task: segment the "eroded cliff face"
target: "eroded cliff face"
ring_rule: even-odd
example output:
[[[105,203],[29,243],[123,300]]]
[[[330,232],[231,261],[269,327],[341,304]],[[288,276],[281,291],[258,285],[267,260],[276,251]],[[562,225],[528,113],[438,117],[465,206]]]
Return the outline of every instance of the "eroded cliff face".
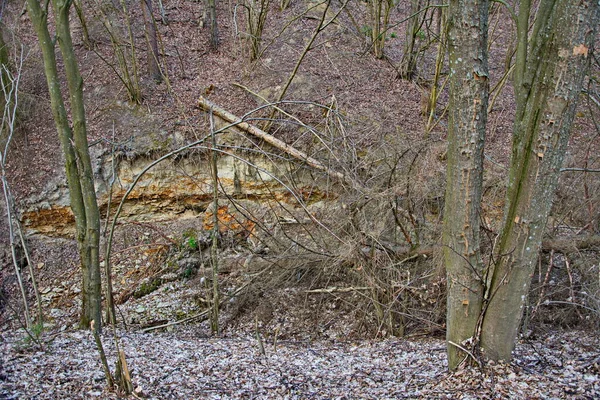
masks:
[[[164,160],[143,174],[125,201],[120,217],[123,221],[155,221],[202,217],[208,230],[211,225],[210,218],[213,200],[213,184],[209,159],[206,152],[191,151],[184,155]],[[332,197],[317,188],[313,179],[301,173],[295,173],[293,185],[281,178],[292,167],[285,162],[275,165],[263,155],[233,154],[219,156],[217,164],[221,202],[233,200],[256,203],[277,202],[293,208],[299,207],[299,200],[308,205]],[[106,153],[97,155],[96,185],[101,215],[105,217],[108,211],[113,215],[120,202],[137,177],[159,156],[146,153],[131,157]],[[39,195],[31,199],[22,213],[22,219],[29,232],[53,236],[72,236],[75,230],[74,218],[69,206],[68,190],[63,178],[57,177],[44,188]],[[219,220],[226,222],[229,214],[228,205],[219,205]],[[249,227],[237,217],[230,227],[235,230]]]

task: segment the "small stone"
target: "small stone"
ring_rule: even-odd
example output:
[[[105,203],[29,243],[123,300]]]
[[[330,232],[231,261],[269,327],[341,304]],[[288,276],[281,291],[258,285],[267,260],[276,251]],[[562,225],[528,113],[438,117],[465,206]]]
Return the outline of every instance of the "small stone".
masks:
[[[64,313],[62,310],[55,308],[54,308],[50,310],[50,316],[54,318],[60,317],[64,315]]]
[[[167,273],[162,276],[162,281],[165,282],[172,282],[177,280],[178,279],[178,275],[175,273]]]

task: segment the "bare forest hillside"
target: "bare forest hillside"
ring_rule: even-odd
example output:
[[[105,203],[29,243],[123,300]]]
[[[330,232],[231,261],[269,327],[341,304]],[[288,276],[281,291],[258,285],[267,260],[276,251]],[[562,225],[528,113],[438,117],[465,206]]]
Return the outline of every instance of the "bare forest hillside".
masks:
[[[590,47],[590,69],[584,80],[555,197],[545,230],[512,362],[493,363],[463,348],[466,367],[450,374],[446,357],[446,276],[442,236],[447,169],[449,120],[448,5],[431,1],[335,0],[139,0],[6,0],[0,1],[3,123],[0,138],[3,195],[0,206],[0,398],[300,398],[597,398],[600,394],[600,251],[600,62]],[[76,132],[76,102],[67,74],[70,62],[61,51],[60,10],[67,10],[76,63],[81,76],[87,143],[99,214],[99,258],[103,331],[79,330],[88,287],[82,284],[82,247],[65,168],[70,163],[57,132],[42,49],[31,11],[33,2],[45,7],[66,114]],[[482,264],[492,265],[503,224],[516,109],[513,80],[517,43],[512,1],[489,3],[489,97],[479,218]],[[112,301],[116,323],[110,325]],[[73,163],[84,165],[78,154]]]

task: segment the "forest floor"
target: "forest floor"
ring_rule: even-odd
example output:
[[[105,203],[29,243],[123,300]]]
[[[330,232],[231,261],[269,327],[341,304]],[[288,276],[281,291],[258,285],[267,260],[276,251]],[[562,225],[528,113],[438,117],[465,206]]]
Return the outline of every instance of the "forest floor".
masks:
[[[438,339],[402,339],[339,341],[298,341],[260,342],[254,337],[207,337],[196,328],[186,328],[167,333],[142,333],[119,332],[121,348],[125,353],[135,393],[128,398],[177,399],[440,399],[593,399],[600,397],[600,341],[596,335],[577,331],[556,333],[540,338],[520,341],[515,351],[515,359],[510,365],[492,364],[464,369],[456,373],[447,373],[445,341]],[[105,379],[93,338],[89,332],[67,330],[45,334],[38,338],[40,346],[26,340],[23,332],[3,333],[1,337],[0,399],[30,399],[119,398],[118,394],[107,390]],[[104,334],[103,338],[111,369],[116,359],[112,334]]]
[[[231,298],[223,309],[221,316],[221,335],[211,335],[208,321],[197,317],[207,306],[199,300],[207,295],[199,273],[196,277],[166,282],[149,294],[137,298],[133,296],[118,306],[119,328],[117,332],[120,349],[124,351],[135,392],[127,398],[176,399],[435,399],[595,399],[600,395],[600,338],[594,329],[564,330],[536,319],[535,328],[519,340],[511,364],[471,365],[453,374],[448,372],[443,328],[430,321],[418,321],[422,328],[413,326],[405,337],[395,337],[359,328],[369,324],[360,302],[354,306],[352,293],[309,293],[306,286],[271,289],[266,292]],[[58,243],[37,244],[36,250],[52,258],[71,261],[43,266],[40,281],[44,311],[48,318],[44,331],[30,336],[18,327],[20,316],[9,308],[4,310],[0,333],[0,399],[64,399],[87,398],[113,399],[125,397],[108,389],[95,341],[90,332],[77,329],[80,277],[73,271],[76,255],[73,243],[63,240]],[[111,328],[105,327],[102,337],[110,368],[114,374],[117,353]],[[145,259],[140,258],[118,268],[123,276],[146,275]],[[232,271],[221,281],[223,294],[245,283],[241,271]],[[117,293],[132,292],[140,288],[140,281],[133,279],[127,285],[117,282]],[[52,248],[61,248],[63,252],[53,253]]]

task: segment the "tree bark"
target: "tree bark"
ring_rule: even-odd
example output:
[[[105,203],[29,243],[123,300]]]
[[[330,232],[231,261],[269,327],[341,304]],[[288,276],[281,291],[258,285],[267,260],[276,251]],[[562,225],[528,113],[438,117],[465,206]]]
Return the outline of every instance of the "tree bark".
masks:
[[[48,9],[42,9],[38,0],[27,0],[28,10],[36,32],[42,53],[51,102],[51,106],[56,126],[65,156],[65,164],[71,207],[75,217],[78,246],[82,271],[82,309],[80,323],[81,328],[89,328],[91,320],[95,321],[95,329],[101,330],[101,288],[99,258],[99,239],[100,223],[93,178],[93,172],[88,147],[83,99],[83,83],[74,53],[69,24],[69,11],[71,2],[67,0],[53,0],[52,4],[55,12],[56,34],[63,58],[69,91],[73,127],[70,125],[60,87],[54,43],[49,34],[47,22]]]
[[[417,14],[422,7],[422,0],[411,0],[411,6],[410,11],[412,18],[408,21],[405,33],[405,41],[402,58],[400,62],[399,73],[400,78],[406,80],[411,80],[415,77],[417,70],[417,57],[419,49],[417,45],[417,36],[420,28],[425,17]]]
[[[155,21],[153,14],[152,0],[141,0],[141,7],[143,11],[147,43],[148,47],[147,52],[148,74],[155,82],[160,83],[163,77],[161,71],[159,63],[159,53],[157,31]]]
[[[444,261],[447,273],[448,288],[447,307],[447,333],[449,369],[455,369],[467,355],[457,345],[474,336],[481,312],[484,287],[479,235],[483,164],[483,153],[487,115],[487,107],[489,88],[487,46],[488,12],[489,4],[487,0],[451,0],[449,6],[449,25],[448,34],[450,73],[450,103],[449,108],[447,180],[443,231]]]
[[[2,76],[2,80],[3,88],[0,88],[0,106],[4,108],[8,107],[12,109],[12,99],[5,99],[5,92],[10,92],[9,83],[9,79],[8,72],[4,68],[10,69],[10,61],[8,52],[6,44],[3,37],[4,28],[4,24],[0,22],[0,75]],[[0,126],[0,130],[4,128],[4,126]]]
[[[384,49],[386,38],[386,32],[389,21],[389,17],[390,11],[394,4],[389,0],[368,0],[367,3],[372,24],[371,29],[371,42],[373,49],[374,56],[378,59],[382,59],[384,56]]]
[[[513,138],[513,152],[510,165],[504,225],[497,248],[497,257],[488,293],[489,302],[484,316],[481,335],[481,345],[488,357],[497,360],[510,360],[516,337],[518,332],[529,287],[542,242],[542,238],[554,195],[570,135],[571,127],[584,78],[590,62],[592,46],[599,21],[599,2],[587,0],[550,0],[541,2],[531,38],[526,37],[529,14],[528,4],[522,4],[519,17],[519,33],[515,74],[515,90],[517,106]]]
[[[209,26],[210,32],[210,47],[213,51],[218,49],[219,43],[219,38],[217,21],[216,10],[216,0],[205,0],[206,11],[205,14],[205,19],[204,23]]]

